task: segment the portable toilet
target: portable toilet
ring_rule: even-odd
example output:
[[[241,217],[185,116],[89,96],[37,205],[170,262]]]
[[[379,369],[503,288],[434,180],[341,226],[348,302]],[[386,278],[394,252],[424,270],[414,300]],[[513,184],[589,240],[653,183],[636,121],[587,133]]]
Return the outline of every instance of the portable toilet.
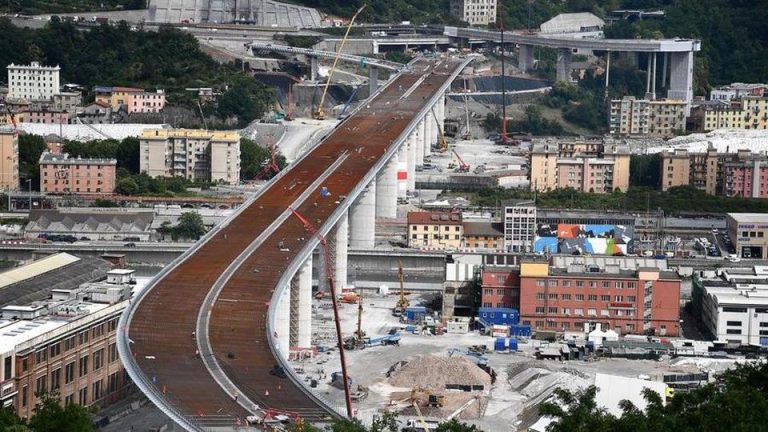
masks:
[[[508,345],[509,351],[516,352],[518,349],[518,340],[515,338],[510,338],[508,342]]]
[[[506,351],[506,341],[504,337],[498,337],[495,339],[495,343],[494,345],[495,351],[499,352],[503,352]]]

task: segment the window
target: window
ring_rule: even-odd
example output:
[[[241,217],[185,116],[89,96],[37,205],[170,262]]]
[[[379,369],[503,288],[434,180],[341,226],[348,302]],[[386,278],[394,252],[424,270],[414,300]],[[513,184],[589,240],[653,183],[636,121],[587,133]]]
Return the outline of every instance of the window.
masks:
[[[22,372],[26,372],[28,369],[28,357],[24,357],[22,360]]]
[[[7,380],[11,379],[12,373],[12,358],[13,357],[9,356],[5,358],[4,363],[4,371],[3,380]]]
[[[549,286],[553,286],[554,287],[558,286],[558,281],[553,279],[548,280]]]
[[[571,294],[561,294],[562,301],[563,300],[571,300]]]
[[[108,390],[107,388],[108,393],[112,393],[116,391],[117,391],[118,387],[119,378],[118,377],[118,373],[116,372],[108,376],[108,386],[107,384]]]
[[[747,312],[746,308],[732,307],[723,307],[723,312],[728,312],[745,313]]]
[[[624,288],[624,283],[619,281],[618,280],[615,284],[615,288],[620,289]]]
[[[727,326],[736,326],[740,327],[742,326],[742,322],[740,321],[727,321]]]
[[[70,394],[65,397],[65,406],[68,405],[70,405],[74,403],[74,395],[72,394]]]
[[[52,392],[57,390],[60,388],[61,374],[61,368],[57,368],[51,372],[51,390]]]
[[[584,286],[584,282],[582,281],[576,281],[576,287],[579,288],[583,287]]]
[[[606,317],[610,315],[610,313],[608,309],[601,309],[601,316],[606,316]]]
[[[597,314],[596,309],[592,308],[589,308],[588,311],[588,315],[591,316],[596,316]]]
[[[84,331],[80,333],[78,338],[79,340],[79,345],[83,345],[87,343],[89,340],[89,335],[88,331]]]
[[[546,281],[541,279],[536,281],[536,286],[539,287],[545,287],[546,285]]]
[[[618,296],[615,296],[615,301],[618,302],[623,302],[624,300],[624,296],[620,295],[616,295]]]
[[[575,297],[577,301],[584,301],[584,295],[582,294],[576,294],[576,296]]]
[[[87,387],[84,387],[79,390],[78,395],[78,404],[83,405],[87,405],[88,400],[87,399],[88,391]]]
[[[99,400],[102,396],[102,381],[104,380],[100,380],[93,383],[93,396],[94,400]]]
[[[45,348],[40,350],[35,353],[35,364],[38,365],[47,361],[47,348],[46,350]]]
[[[636,287],[636,283],[634,282],[627,282],[627,288],[630,289],[635,289]]]
[[[636,297],[634,296],[627,296],[627,301],[630,302],[634,302],[636,301]]]
[[[588,300],[591,301],[597,301],[597,295],[588,295]]]
[[[22,387],[21,398],[22,407],[26,407],[28,402],[28,387],[29,386],[25,385]]]
[[[75,362],[73,361],[65,365],[65,384],[67,384],[71,383],[74,379],[74,372]]]
[[[549,307],[548,309],[548,313],[555,314],[559,313],[558,312],[558,308],[556,307]]]
[[[48,356],[52,359],[57,356],[60,355],[61,351],[61,347],[59,343],[54,344],[49,347],[50,352],[50,356]]]
[[[546,298],[546,294],[542,292],[540,292],[536,294],[536,299],[539,300],[545,300]]]
[[[76,346],[76,343],[75,336],[73,336],[69,338],[64,340],[64,350],[65,352],[72,349]]]
[[[592,288],[596,288],[597,286],[597,282],[593,281],[589,281],[589,287]]]
[[[39,396],[43,395],[47,393],[47,375],[43,375],[43,376],[37,378],[36,381],[36,389],[35,394]]]
[[[493,293],[493,289],[491,288],[486,288],[483,290],[483,294],[486,295],[492,295]]]
[[[545,323],[544,321],[535,321],[535,327],[538,328],[543,328]]]
[[[741,329],[727,329],[726,333],[729,334],[733,334],[740,335],[741,333]]]
[[[604,281],[602,285],[604,289],[605,288],[610,288],[611,284],[609,281]]]
[[[544,307],[538,307],[538,305],[535,309],[535,313],[539,314],[543,314],[544,312]]]
[[[89,357],[90,356],[86,355],[80,358],[79,369],[79,376],[82,377],[88,374],[88,363]]]
[[[558,294],[556,293],[550,293],[548,296],[548,298],[553,300],[557,300],[558,296]]]
[[[603,301],[610,301],[610,295],[601,295],[600,300]]]

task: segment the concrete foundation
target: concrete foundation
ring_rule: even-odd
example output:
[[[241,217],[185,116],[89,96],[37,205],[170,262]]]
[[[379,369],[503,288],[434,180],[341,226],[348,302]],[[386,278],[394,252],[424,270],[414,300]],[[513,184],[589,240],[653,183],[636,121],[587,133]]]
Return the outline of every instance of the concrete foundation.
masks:
[[[571,82],[571,64],[572,54],[570,49],[558,49],[557,52],[556,79],[556,81]]]
[[[351,206],[349,212],[349,246],[354,249],[373,249],[375,245],[376,186],[376,182],[372,181],[361,193],[356,200]]]
[[[534,64],[534,51],[535,47],[531,45],[519,45],[518,64],[518,68],[523,72],[528,72],[533,70]]]

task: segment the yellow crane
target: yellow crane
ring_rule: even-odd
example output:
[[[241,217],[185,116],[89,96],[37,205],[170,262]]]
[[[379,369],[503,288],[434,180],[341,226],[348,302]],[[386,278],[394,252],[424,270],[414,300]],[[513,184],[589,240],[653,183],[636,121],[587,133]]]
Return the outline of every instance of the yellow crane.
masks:
[[[317,109],[313,114],[313,118],[320,120],[325,120],[325,114],[323,109],[323,105],[334,73],[342,51],[354,22],[357,17],[367,6],[367,4],[363,4],[356,12],[353,16],[348,26],[344,36],[338,47],[332,68],[330,69],[327,81]]]
[[[439,137],[440,143],[439,151],[442,153],[446,152],[448,149],[448,144],[445,138],[445,136],[442,128],[433,108],[431,112],[436,124],[437,129]]]
[[[404,282],[404,273],[402,263],[400,260],[398,269],[400,288],[400,297],[398,301],[394,310],[394,315],[399,316],[403,314],[405,310],[409,305],[409,300],[405,297]]]

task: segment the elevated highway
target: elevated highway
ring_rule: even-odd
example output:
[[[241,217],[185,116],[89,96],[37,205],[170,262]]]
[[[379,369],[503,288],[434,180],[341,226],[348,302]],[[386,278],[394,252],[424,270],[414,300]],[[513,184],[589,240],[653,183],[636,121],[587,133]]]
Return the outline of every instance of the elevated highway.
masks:
[[[215,228],[192,248],[164,269],[128,308],[121,319],[118,346],[120,357],[136,385],[165,413],[187,431],[228,430],[240,426],[248,415],[263,415],[267,409],[293,414],[314,422],[342,415],[341,411],[304,388],[299,377],[286,367],[287,379],[280,373],[269,374],[275,365],[283,365],[292,349],[311,349],[311,281],[312,253],[319,241],[308,234],[289,209],[294,208],[333,240],[334,256],[322,257],[335,263],[338,284],[346,284],[346,247],[373,247],[375,217],[394,218],[398,195],[414,188],[409,176],[437,139],[436,123],[444,120],[444,96],[452,81],[473,58],[418,59],[384,86],[327,137],[246,203],[229,219]]]

